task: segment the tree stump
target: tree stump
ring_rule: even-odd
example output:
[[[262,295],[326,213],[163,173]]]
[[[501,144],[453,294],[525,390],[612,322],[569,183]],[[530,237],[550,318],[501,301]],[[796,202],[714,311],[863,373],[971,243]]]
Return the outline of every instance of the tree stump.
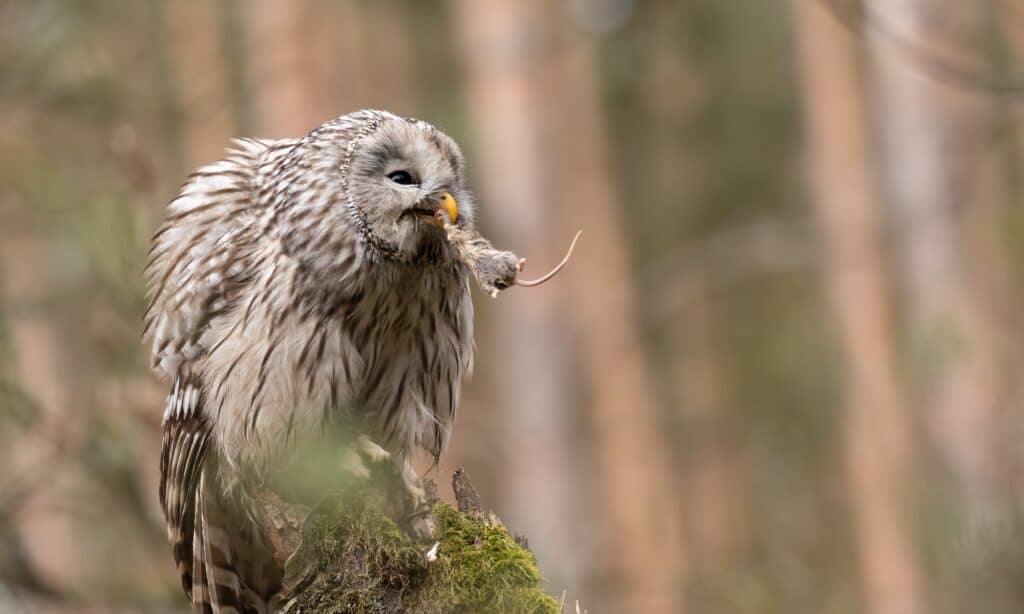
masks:
[[[452,478],[458,507],[438,501],[436,486],[428,482],[427,491],[437,532],[436,539],[426,543],[415,538],[409,528],[407,495],[398,485],[398,475],[375,470],[373,475],[323,499],[311,507],[287,503],[269,490],[260,494],[260,513],[277,559],[285,571],[284,589],[278,606],[288,614],[345,612],[416,613],[476,612],[559,613],[559,602],[541,589],[542,578],[532,553],[491,513],[484,513],[480,498],[465,472],[459,469]]]

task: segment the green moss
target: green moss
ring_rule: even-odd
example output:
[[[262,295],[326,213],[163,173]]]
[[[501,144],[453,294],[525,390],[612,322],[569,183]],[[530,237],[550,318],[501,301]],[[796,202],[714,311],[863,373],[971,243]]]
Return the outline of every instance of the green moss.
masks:
[[[430,546],[414,542],[385,514],[382,500],[371,493],[352,493],[353,497],[321,504],[310,516],[303,531],[303,544],[287,565],[285,612],[347,612],[481,612],[558,613],[558,602],[539,587],[542,579],[532,553],[518,545],[502,524],[476,515],[462,514],[447,504],[438,504],[433,511],[439,524],[440,542],[437,561],[427,562],[425,554]]]
[[[434,507],[434,514],[440,523],[441,543],[437,568],[431,572],[432,602],[445,605],[449,611],[479,611],[536,613],[559,612],[558,602],[539,588],[542,579],[532,553],[518,545],[505,527],[496,522],[490,522],[482,517],[462,514],[450,506],[442,503]]]

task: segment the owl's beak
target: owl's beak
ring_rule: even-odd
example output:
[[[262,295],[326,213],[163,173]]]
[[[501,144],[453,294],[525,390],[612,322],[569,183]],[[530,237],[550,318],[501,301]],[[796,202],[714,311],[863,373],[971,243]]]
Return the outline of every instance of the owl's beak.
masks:
[[[402,215],[424,216],[430,219],[432,223],[438,227],[443,229],[446,223],[450,223],[454,224],[458,218],[458,207],[455,199],[450,193],[446,192],[439,197],[432,197],[402,212]],[[442,211],[447,214],[448,222],[444,221],[444,216],[440,215]]]
[[[446,192],[444,193],[439,202],[439,207],[447,213],[452,223],[456,223],[458,216],[458,212],[456,200],[454,198],[451,194]]]

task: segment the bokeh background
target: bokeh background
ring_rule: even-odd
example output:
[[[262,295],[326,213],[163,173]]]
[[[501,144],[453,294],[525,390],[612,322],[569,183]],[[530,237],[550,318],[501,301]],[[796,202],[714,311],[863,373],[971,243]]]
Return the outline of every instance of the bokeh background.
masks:
[[[454,443],[434,477],[444,486],[455,467],[464,465],[488,504],[535,549],[551,592],[592,612],[941,614],[1024,611],[1024,467],[1022,315],[1024,268],[1024,4],[1016,0],[337,0],[1,0],[0,5],[0,611],[181,611],[183,605],[156,501],[159,422],[166,386],[151,376],[139,337],[146,241],[189,169],[219,157],[231,136],[297,137],[326,119],[363,107],[379,107],[433,121],[463,143],[479,198],[481,226],[496,244],[529,257],[534,274],[557,260],[577,227],[585,231],[574,260],[557,280],[539,289],[513,289],[494,300],[477,293],[477,370],[465,393]]]

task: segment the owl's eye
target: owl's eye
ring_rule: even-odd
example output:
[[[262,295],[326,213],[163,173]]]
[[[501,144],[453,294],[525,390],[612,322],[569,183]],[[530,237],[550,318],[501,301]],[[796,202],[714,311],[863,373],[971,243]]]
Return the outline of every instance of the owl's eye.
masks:
[[[408,171],[398,170],[390,173],[386,176],[393,182],[400,185],[413,185],[417,183],[413,177]]]

